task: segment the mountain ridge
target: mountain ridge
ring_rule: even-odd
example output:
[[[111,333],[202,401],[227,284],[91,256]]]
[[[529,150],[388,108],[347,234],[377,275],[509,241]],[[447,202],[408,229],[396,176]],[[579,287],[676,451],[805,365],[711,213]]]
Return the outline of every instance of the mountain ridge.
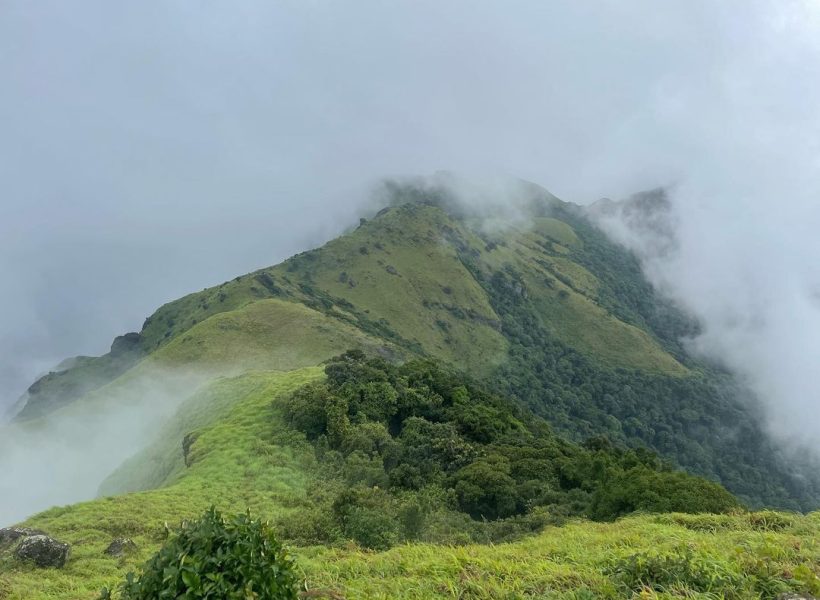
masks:
[[[493,384],[498,390],[517,398],[576,441],[601,433],[634,447],[646,445],[694,472],[725,483],[751,505],[812,506],[813,492],[786,470],[773,442],[739,448],[725,440],[728,430],[753,438],[764,437],[751,410],[737,398],[745,392],[727,376],[687,355],[679,340],[697,331],[697,324],[659,296],[643,278],[637,258],[604,236],[578,206],[562,202],[541,188],[525,181],[514,221],[499,222],[510,215],[487,208],[472,209],[438,179],[431,185],[416,181],[387,183],[388,205],[351,231],[315,249],[297,254],[277,266],[264,268],[163,305],[146,321],[138,339],[142,358],[173,366],[196,365],[228,376],[252,367],[291,369],[331,355],[306,349],[321,339],[301,334],[322,326],[360,346],[397,358],[432,356]],[[287,342],[276,356],[269,341],[276,337]],[[286,355],[304,348],[304,361],[288,361]],[[292,323],[289,331],[269,328],[276,321]],[[342,342],[326,346],[342,350]]]

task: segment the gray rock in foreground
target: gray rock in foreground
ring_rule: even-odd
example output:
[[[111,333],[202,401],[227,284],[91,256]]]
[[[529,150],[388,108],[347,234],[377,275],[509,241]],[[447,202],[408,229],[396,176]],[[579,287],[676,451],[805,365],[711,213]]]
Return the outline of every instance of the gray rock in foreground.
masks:
[[[38,535],[45,535],[45,533],[39,530],[29,528],[17,527],[13,527],[9,528],[4,528],[0,529],[0,548],[16,542],[22,538]]]
[[[65,564],[68,558],[70,549],[69,545],[58,541],[45,535],[34,535],[25,537],[16,550],[15,555],[20,561],[32,562],[37,566],[43,568],[51,567],[62,568]]]

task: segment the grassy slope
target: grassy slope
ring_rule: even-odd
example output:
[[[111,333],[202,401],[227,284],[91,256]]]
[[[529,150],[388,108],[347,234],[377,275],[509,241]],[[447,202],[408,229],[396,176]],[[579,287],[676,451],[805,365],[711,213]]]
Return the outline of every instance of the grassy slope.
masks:
[[[339,594],[346,599],[397,598],[584,598],[629,596],[617,574],[630,566],[629,557],[638,555],[638,566],[659,555],[672,557],[664,568],[674,575],[679,571],[687,578],[686,597],[705,598],[725,597],[728,588],[738,598],[757,598],[762,590],[774,592],[789,589],[815,589],[819,582],[813,572],[820,557],[820,514],[804,516],[768,513],[727,516],[664,515],[631,517],[612,524],[576,522],[515,543],[490,546],[445,547],[421,544],[401,546],[379,555],[352,548],[306,548],[294,550],[309,588]],[[212,502],[224,511],[240,511],[248,507],[257,515],[272,518],[307,503],[315,457],[312,450],[280,422],[277,401],[299,386],[321,376],[321,369],[310,368],[288,373],[258,372],[216,382],[189,400],[160,434],[156,445],[124,469],[136,475],[158,455],[166,459],[158,489],[112,497],[50,510],[28,520],[25,525],[41,528],[73,545],[72,559],[64,570],[37,570],[0,559],[0,599],[92,599],[100,587],[122,578],[123,573],[145,561],[162,542],[164,526],[201,513]],[[133,537],[140,549],[137,555],[123,559],[108,558],[102,550],[115,536]],[[182,439],[191,429],[199,432],[186,468],[182,460]]]
[[[136,410],[152,395],[187,396],[201,383],[218,377],[235,375],[250,369],[286,371],[316,365],[348,349],[356,347],[373,351],[393,351],[389,342],[373,339],[351,326],[302,305],[271,299],[267,299],[233,311],[220,313],[200,323],[155,352],[118,378],[57,411],[44,416],[8,426],[3,432],[4,437],[46,430],[53,424],[63,421],[89,419],[87,429],[93,429],[94,419],[106,410],[118,410],[111,404],[128,405]]]
[[[314,330],[318,316],[310,313],[284,315],[288,309],[280,303],[275,311],[249,308],[274,299],[308,306],[330,317],[324,324],[355,338],[354,327],[413,353],[425,352],[457,365],[481,377],[506,360],[508,346],[485,291],[462,262],[467,254],[485,276],[511,266],[522,274],[541,318],[556,338],[606,366],[630,368],[675,375],[687,372],[648,332],[613,316],[598,301],[599,282],[594,275],[571,258],[572,250],[583,244],[568,223],[551,218],[537,218],[526,229],[509,228],[487,235],[478,224],[456,220],[437,207],[415,204],[391,208],[352,232],[318,249],[295,256],[278,266],[248,274],[165,305],[147,320],[142,331],[142,349],[151,354],[168,347],[167,359],[188,364],[200,362],[227,373],[239,363],[261,368],[291,368],[316,363],[304,362],[277,367],[274,361],[286,358],[281,350],[275,359],[258,358],[299,327],[283,328],[283,320],[307,320],[306,329]],[[74,380],[90,368],[87,364],[54,377],[55,383]],[[50,410],[46,399],[25,409],[33,416]],[[192,334],[199,338],[196,345],[183,341]],[[501,243],[492,247],[485,242],[492,237]],[[112,371],[107,377],[109,382],[120,373]]]
[[[569,249],[582,243],[569,225],[556,219],[540,218],[526,229],[507,229],[489,236],[502,242],[490,250],[483,236],[438,208],[424,205],[406,205],[389,209],[352,232],[318,249],[295,256],[279,266],[252,273],[165,305],[147,320],[142,334],[148,351],[161,347],[208,317],[271,297],[314,305],[318,296],[334,306],[324,311],[411,349],[420,350],[460,365],[474,374],[483,374],[505,359],[507,344],[498,329],[498,320],[483,289],[461,262],[464,253],[473,256],[481,271],[488,275],[509,265],[526,274],[529,293],[535,297],[543,319],[559,339],[607,366],[643,369],[676,375],[686,374],[686,370],[646,332],[607,313],[596,300],[598,282],[594,275],[565,256]],[[380,324],[384,329],[377,333],[372,325]],[[349,301],[353,308],[338,305]],[[547,277],[554,283],[545,286]]]
[[[260,369],[272,369],[286,371],[305,366],[315,365],[345,349],[354,347],[367,348],[389,345],[372,339],[358,329],[299,304],[273,299],[265,299],[236,310],[217,314],[196,325],[153,354],[151,359],[166,367],[195,366],[211,373],[226,374],[233,370]]]
[[[646,331],[616,318],[599,305],[597,295],[599,283],[596,277],[582,266],[565,257],[562,249],[556,249],[556,240],[566,249],[582,244],[567,224],[553,219],[536,219],[532,228],[504,234],[505,243],[481,257],[489,277],[492,270],[501,270],[506,265],[512,265],[524,275],[528,291],[542,320],[559,340],[610,367],[634,368],[674,375],[685,375],[688,371],[661,347]]]
[[[8,562],[0,563],[0,598],[92,598],[95,591],[121,576],[126,565],[145,560],[161,543],[164,523],[173,523],[200,513],[212,503],[231,511],[241,511],[249,507],[257,514],[272,517],[299,503],[308,483],[305,466],[314,458],[307,445],[302,453],[275,443],[278,435],[290,435],[286,427],[275,428],[272,400],[321,375],[321,369],[309,368],[288,373],[252,373],[237,378],[220,380],[190,399],[179,413],[182,418],[166,428],[158,442],[158,449],[172,464],[164,479],[169,485],[160,489],[106,498],[45,511],[25,522],[72,544],[72,559],[63,571],[40,571]],[[102,554],[108,543],[117,536],[129,536],[139,545],[141,552],[130,561],[121,562]],[[174,461],[174,457],[182,458],[182,439],[190,426],[200,427],[200,435],[193,447],[189,469]]]

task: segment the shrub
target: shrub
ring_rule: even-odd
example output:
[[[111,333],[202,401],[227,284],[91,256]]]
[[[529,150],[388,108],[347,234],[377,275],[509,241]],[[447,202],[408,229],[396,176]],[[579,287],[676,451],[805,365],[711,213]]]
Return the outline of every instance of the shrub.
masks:
[[[610,520],[634,511],[659,512],[707,513],[724,513],[741,508],[738,502],[731,494],[718,484],[680,472],[656,472],[643,467],[636,467],[610,479],[595,492],[590,512],[593,518],[601,520]]]
[[[260,600],[292,600],[297,598],[297,581],[291,562],[267,523],[252,519],[248,513],[225,519],[213,506],[198,520],[183,523],[158,552],[144,566],[141,574],[128,573],[125,582],[119,586],[119,597],[123,600],[152,600],[164,598],[244,600],[251,597]],[[101,600],[113,598],[109,590],[103,589]]]
[[[394,499],[385,491],[377,487],[371,488],[357,487],[348,489],[339,494],[333,504],[333,512],[340,523],[346,536],[354,540],[363,547],[376,550],[387,550],[399,540],[399,523]]]

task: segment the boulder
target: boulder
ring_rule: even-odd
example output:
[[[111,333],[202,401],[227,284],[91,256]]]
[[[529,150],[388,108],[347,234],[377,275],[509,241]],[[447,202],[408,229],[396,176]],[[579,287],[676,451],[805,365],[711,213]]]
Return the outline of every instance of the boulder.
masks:
[[[44,535],[44,532],[35,529],[18,527],[13,527],[11,528],[6,528],[0,529],[0,548],[13,544],[22,538],[38,535]]]
[[[809,594],[786,592],[787,593],[782,593],[777,596],[775,600],[818,600],[815,596]]]
[[[25,537],[16,550],[15,555],[20,561],[32,562],[37,566],[42,568],[51,567],[62,568],[68,559],[70,548],[68,544],[62,543],[46,535],[34,535]]]
[[[137,546],[131,539],[125,538],[116,538],[109,544],[104,553],[110,556],[119,557],[133,552],[137,550]]]

